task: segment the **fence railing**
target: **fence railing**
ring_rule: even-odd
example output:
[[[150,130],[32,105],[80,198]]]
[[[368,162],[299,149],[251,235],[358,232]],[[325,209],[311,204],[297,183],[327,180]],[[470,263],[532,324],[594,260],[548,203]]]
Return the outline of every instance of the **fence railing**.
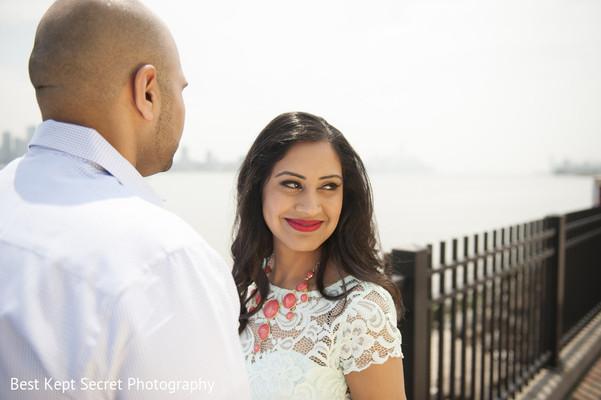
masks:
[[[558,365],[560,351],[601,308],[601,207],[560,216],[552,216],[545,219],[473,236],[413,251],[394,250],[389,254],[396,281],[401,288],[406,308],[406,321],[399,325],[403,335],[406,391],[409,399],[511,399],[536,374],[545,367]]]

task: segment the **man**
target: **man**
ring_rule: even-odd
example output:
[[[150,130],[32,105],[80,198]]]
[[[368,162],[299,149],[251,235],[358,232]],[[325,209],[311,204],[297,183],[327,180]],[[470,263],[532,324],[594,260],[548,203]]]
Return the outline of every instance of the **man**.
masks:
[[[142,178],[169,169],[183,130],[184,110],[182,91],[186,85],[175,43],[166,26],[137,0],[59,0],[52,5],[39,23],[28,69],[44,122],[37,128],[27,154],[0,170],[0,399],[109,398],[130,399],[199,398],[244,399],[249,397],[237,331],[239,303],[229,269],[203,239],[179,218],[161,208],[163,202]]]

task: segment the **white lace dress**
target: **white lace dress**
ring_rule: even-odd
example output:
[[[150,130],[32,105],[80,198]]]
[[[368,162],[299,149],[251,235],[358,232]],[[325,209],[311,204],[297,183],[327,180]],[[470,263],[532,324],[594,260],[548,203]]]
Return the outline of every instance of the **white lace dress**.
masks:
[[[326,289],[327,293],[341,294],[344,281],[349,292],[346,304],[344,298],[334,301],[323,298],[317,290],[308,292],[309,298],[306,303],[298,303],[292,320],[286,318],[287,310],[282,306],[275,317],[270,321],[271,333],[262,343],[259,352],[255,353],[254,348],[259,341],[258,328],[267,321],[261,310],[250,318],[249,323],[241,334],[241,341],[253,399],[300,399],[304,400],[319,399],[335,400],[351,398],[345,378],[347,373],[363,370],[373,364],[382,364],[390,357],[402,357],[400,333],[396,326],[397,319],[394,303],[389,293],[380,286],[349,276]],[[268,299],[276,299],[281,303],[290,290],[271,285]]]

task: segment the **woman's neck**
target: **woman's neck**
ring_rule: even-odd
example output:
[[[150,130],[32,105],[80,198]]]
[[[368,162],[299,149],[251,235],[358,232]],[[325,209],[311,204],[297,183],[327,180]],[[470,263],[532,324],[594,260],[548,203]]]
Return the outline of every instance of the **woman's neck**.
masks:
[[[319,260],[320,254],[319,250],[308,252],[284,251],[278,251],[278,249],[274,249],[274,253],[272,261],[272,271],[269,278],[272,284],[276,286],[288,289],[293,289],[306,277],[306,273],[315,269]],[[312,286],[310,281],[310,287]]]

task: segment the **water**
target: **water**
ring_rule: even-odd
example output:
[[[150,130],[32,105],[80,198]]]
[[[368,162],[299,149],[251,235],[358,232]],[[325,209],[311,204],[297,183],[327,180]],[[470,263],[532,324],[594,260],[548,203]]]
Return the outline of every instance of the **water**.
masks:
[[[433,173],[371,173],[370,178],[373,186],[376,214],[383,250],[388,251],[394,248],[411,248],[539,219],[551,214],[561,214],[591,207],[593,196],[593,181],[592,177],[568,176],[557,176],[545,174],[501,175],[452,175]],[[234,190],[235,172],[182,171],[159,174],[149,178],[150,184],[166,201],[166,208],[179,215],[190,224],[227,260],[231,260],[229,249],[235,204]]]

